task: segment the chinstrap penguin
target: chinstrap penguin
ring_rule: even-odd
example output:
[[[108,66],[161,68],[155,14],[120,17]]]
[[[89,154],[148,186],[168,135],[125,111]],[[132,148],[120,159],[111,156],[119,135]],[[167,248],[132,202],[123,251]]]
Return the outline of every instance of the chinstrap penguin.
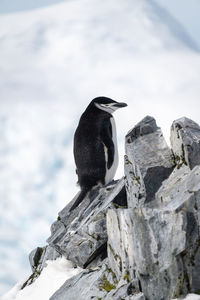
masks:
[[[107,184],[113,180],[118,166],[118,154],[115,122],[112,113],[119,108],[127,106],[126,103],[117,102],[107,97],[97,97],[91,101],[81,117],[74,136],[74,155],[76,167],[76,172],[78,176],[78,184],[80,185],[81,191],[78,197],[70,210],[70,211],[79,205],[89,190],[98,184],[103,185]]]

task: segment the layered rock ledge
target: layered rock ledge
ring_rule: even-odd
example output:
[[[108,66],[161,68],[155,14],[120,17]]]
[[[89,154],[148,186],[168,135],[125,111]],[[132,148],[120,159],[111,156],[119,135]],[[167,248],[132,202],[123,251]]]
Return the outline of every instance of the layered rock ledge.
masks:
[[[30,253],[30,261],[33,273],[23,286],[30,284],[38,277],[45,266],[47,260],[53,260],[62,255],[74,263],[74,267],[79,266],[85,269],[81,273],[69,279],[52,296],[49,300],[105,299],[124,300],[165,300],[182,297],[191,292],[200,293],[200,128],[198,124],[185,117],[173,122],[171,129],[171,150],[168,146],[163,136],[161,129],[157,126],[154,118],[147,116],[128,133],[125,139],[126,154],[124,163],[125,177],[104,187],[97,187],[89,192],[81,204],[70,213],[69,210],[78,195],[59,213],[58,218],[51,226],[51,235],[48,239],[48,245],[43,248],[37,248]]]

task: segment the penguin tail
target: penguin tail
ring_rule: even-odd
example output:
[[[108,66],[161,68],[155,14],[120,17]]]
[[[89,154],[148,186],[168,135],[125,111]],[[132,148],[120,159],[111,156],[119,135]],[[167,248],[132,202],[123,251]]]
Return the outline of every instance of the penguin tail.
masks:
[[[69,210],[70,212],[76,208],[77,206],[78,208],[78,205],[82,202],[89,190],[88,188],[83,188],[77,198],[74,203]]]

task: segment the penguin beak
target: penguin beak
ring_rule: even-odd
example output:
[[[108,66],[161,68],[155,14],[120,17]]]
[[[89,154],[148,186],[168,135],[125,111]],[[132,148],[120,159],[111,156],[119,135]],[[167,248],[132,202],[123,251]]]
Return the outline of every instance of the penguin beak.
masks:
[[[120,108],[128,106],[126,103],[120,102],[116,102],[118,103],[115,103],[112,105],[116,108]]]

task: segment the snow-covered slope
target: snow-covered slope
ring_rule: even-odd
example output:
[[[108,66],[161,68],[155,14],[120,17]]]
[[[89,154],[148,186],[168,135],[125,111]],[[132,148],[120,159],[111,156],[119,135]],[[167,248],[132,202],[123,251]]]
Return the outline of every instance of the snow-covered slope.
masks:
[[[8,293],[4,295],[2,300],[37,300],[35,299],[49,300],[53,293],[55,293],[67,279],[78,274],[82,269],[78,268],[73,268],[71,263],[63,257],[58,259],[55,261],[47,261],[47,266],[44,268],[39,277],[32,285],[26,287],[25,289],[21,290],[20,289],[23,283],[19,283],[14,286]]]
[[[141,0],[74,0],[54,6],[30,12],[2,15],[0,19],[0,92],[0,133],[1,137],[0,150],[0,217],[0,265],[1,291],[5,290],[29,272],[27,253],[33,248],[44,243],[49,234],[49,225],[66,202],[70,200],[77,190],[72,151],[72,137],[80,115],[90,100],[99,95],[105,95],[129,104],[128,108],[115,114],[120,145],[121,164],[117,176],[123,175],[123,137],[128,130],[147,114],[155,116],[167,136],[169,127],[173,120],[185,114],[199,123],[199,95],[200,57],[194,45],[181,27],[169,15],[149,1]]]

